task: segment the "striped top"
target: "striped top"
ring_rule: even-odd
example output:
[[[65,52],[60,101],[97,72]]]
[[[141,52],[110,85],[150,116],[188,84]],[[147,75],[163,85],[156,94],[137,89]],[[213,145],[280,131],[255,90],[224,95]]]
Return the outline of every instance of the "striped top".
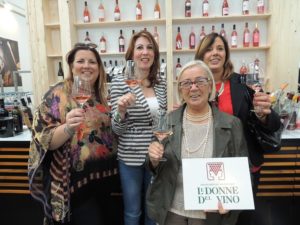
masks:
[[[126,165],[135,166],[139,166],[143,164],[148,151],[148,147],[153,138],[152,126],[152,118],[149,106],[140,86],[135,86],[132,91],[136,96],[135,105],[128,108],[125,120],[119,122],[112,116],[112,129],[118,136],[118,159],[123,161]],[[117,108],[117,102],[119,98],[129,92],[130,90],[129,86],[124,81],[123,75],[118,75],[113,78],[111,86],[111,102],[113,115]],[[167,106],[166,81],[162,79],[154,87],[154,91],[160,108],[166,108]]]

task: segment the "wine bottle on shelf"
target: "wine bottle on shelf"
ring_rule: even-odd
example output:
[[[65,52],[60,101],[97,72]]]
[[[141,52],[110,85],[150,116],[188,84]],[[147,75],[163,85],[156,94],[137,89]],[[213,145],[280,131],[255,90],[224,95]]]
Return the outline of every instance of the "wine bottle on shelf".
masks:
[[[208,17],[209,15],[209,4],[208,0],[203,0],[202,5],[202,16],[204,17]]]
[[[220,35],[226,39],[227,39],[226,32],[224,28],[224,23],[222,23],[221,26]]]
[[[161,59],[160,72],[164,74],[164,78],[166,75],[166,70],[167,64],[166,64],[164,59]]]
[[[175,80],[178,80],[179,73],[182,67],[182,66],[180,62],[180,58],[177,58],[177,63],[175,67],[176,75]]]
[[[234,23],[233,28],[233,30],[231,34],[231,47],[233,48],[237,48],[237,35],[236,26]]]
[[[191,17],[191,0],[186,0],[185,3],[185,17]]]
[[[85,7],[84,5],[83,19],[84,23],[87,23],[91,21],[90,13],[88,8],[87,1],[84,2]]]
[[[215,25],[212,25],[211,33],[216,33],[215,29]]]
[[[23,121],[22,114],[20,109],[19,104],[17,99],[15,99],[13,103],[12,115],[14,124],[15,132],[15,133],[19,133],[23,131]]]
[[[250,45],[250,32],[248,28],[248,22],[245,22],[245,26],[243,34],[243,47],[249,47]]]
[[[59,64],[57,76],[58,76],[60,80],[63,80],[64,78],[64,73],[62,67],[62,62],[59,62]]]
[[[180,27],[177,28],[176,43],[176,50],[181,50],[182,48],[182,37],[180,31]]]
[[[189,35],[189,48],[191,49],[195,49],[196,43],[196,37],[194,32],[194,28],[192,25],[191,30],[191,31]]]
[[[227,0],[223,0],[222,9],[222,16],[225,16],[229,15],[229,5]]]
[[[265,8],[264,0],[257,0],[257,14],[264,14]]]
[[[114,11],[114,21],[120,21],[121,19],[121,14],[120,9],[118,4],[118,0],[116,0],[116,3]]]
[[[158,46],[159,46],[159,34],[157,29],[157,25],[156,27],[155,25],[154,30],[153,36]]]
[[[203,25],[201,28],[200,37],[200,41],[206,36],[205,29],[205,28]]]
[[[99,49],[100,47],[100,53],[106,53],[107,49],[106,44],[106,37],[105,39],[104,35],[103,33],[100,39],[100,44]]]
[[[243,0],[242,5],[242,14],[245,15],[249,15],[249,9],[250,3],[249,5],[249,0]]]
[[[99,12],[98,10],[99,14],[99,22],[101,22],[105,21],[105,10],[103,5],[103,1],[101,0],[100,3],[100,4],[98,8]]]
[[[115,63],[113,71],[113,75],[115,75],[119,74],[119,68],[117,60],[115,60]]]
[[[160,6],[158,0],[156,0],[156,2],[154,8],[154,19],[160,19],[161,16],[160,13],[161,15],[160,10]]]
[[[140,1],[141,0],[137,0],[136,9],[136,20],[142,20],[142,5]]]
[[[120,30],[120,35],[118,40],[119,44],[119,52],[125,52],[125,39],[122,33],[122,30]]]
[[[135,30],[132,30],[132,35],[136,34],[135,33]]]
[[[260,43],[260,34],[257,23],[256,22],[255,29],[253,31],[253,40],[252,38],[253,42],[253,47],[259,47]]]
[[[86,30],[86,35],[84,41],[85,44],[91,43],[91,40],[89,36],[89,32],[87,31]]]

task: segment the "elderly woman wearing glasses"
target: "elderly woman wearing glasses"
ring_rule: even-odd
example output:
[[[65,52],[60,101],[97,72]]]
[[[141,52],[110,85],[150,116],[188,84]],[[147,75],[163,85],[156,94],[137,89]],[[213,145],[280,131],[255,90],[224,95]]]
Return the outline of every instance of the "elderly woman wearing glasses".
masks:
[[[243,133],[242,125],[239,119],[219,111],[210,101],[214,100],[216,92],[214,78],[209,68],[201,61],[192,61],[184,66],[179,74],[178,83],[178,91],[183,104],[182,106],[169,114],[172,119],[173,134],[162,141],[163,145],[158,142],[152,142],[149,147],[146,162],[147,167],[153,172],[153,178],[147,194],[147,205],[149,217],[156,221],[159,225],[186,225],[190,224],[197,225],[209,225],[234,224],[238,215],[238,211],[233,211],[229,212],[219,205],[219,213],[196,210],[185,210],[184,205],[183,186],[182,165],[181,161],[183,158],[230,157],[247,156],[247,148]],[[163,154],[167,161],[161,161]]]
[[[115,155],[112,150],[113,141],[110,122],[109,111],[107,105],[105,85],[106,81],[105,74],[101,59],[94,45],[78,43],[67,55],[66,59],[69,67],[69,74],[65,80],[54,85],[46,93],[36,111],[33,122],[32,139],[30,150],[29,167],[30,188],[32,196],[43,204],[45,219],[49,224],[104,225],[104,217],[107,213],[104,205],[107,201],[109,190],[105,189],[106,182],[116,174],[117,168],[117,163]],[[72,86],[76,77],[87,80],[91,90],[90,97],[81,107],[72,97]]]

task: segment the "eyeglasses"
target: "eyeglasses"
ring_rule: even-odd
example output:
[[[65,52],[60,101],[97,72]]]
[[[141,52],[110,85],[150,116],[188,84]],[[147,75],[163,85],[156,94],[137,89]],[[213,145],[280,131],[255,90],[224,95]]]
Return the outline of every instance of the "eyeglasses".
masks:
[[[211,79],[203,77],[199,77],[194,80],[196,81],[186,80],[182,81],[179,83],[181,88],[186,89],[186,90],[191,89],[194,83],[197,88],[202,87],[206,85],[207,85],[210,80]]]
[[[77,43],[73,46],[76,48],[81,47],[87,47],[91,49],[93,49],[97,48],[97,45],[94,43]]]

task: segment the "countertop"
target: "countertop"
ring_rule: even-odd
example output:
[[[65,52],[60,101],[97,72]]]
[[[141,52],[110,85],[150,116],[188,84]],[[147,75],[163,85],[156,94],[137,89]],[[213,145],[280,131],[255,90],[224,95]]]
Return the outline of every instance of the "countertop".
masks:
[[[23,128],[23,132],[15,135],[16,136],[10,137],[0,138],[0,143],[1,141],[10,142],[22,142],[26,141],[30,142],[31,140],[31,132],[25,125]]]

